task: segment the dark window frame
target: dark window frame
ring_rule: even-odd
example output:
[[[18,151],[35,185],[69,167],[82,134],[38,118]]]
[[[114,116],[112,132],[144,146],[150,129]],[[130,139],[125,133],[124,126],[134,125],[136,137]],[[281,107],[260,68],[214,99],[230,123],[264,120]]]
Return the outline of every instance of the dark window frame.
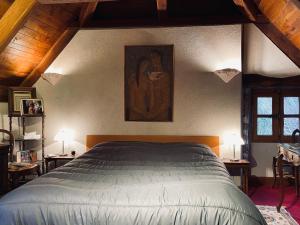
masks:
[[[298,88],[293,89],[271,88],[265,89],[254,89],[252,93],[252,142],[292,142],[292,136],[284,136],[284,118],[299,118],[300,121],[300,108],[299,110],[299,114],[289,115],[284,115],[284,97],[300,97],[300,92]],[[258,97],[272,97],[273,101],[272,102],[272,115],[257,115],[257,101]],[[272,118],[272,135],[267,136],[263,135],[257,135],[257,118]]]

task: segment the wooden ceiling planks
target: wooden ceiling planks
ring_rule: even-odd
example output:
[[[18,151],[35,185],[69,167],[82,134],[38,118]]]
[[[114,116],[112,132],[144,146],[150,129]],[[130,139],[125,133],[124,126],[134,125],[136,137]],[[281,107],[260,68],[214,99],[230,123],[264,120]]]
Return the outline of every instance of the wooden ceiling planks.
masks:
[[[9,43],[0,53],[0,78],[1,84],[5,83],[13,86],[21,84],[24,78],[36,70],[44,59],[49,53],[53,47],[68,27],[72,26],[78,19],[81,8],[81,4],[69,5],[71,4],[45,5],[37,4],[35,8],[31,12],[27,19],[16,33]],[[6,99],[6,96],[0,96],[0,100]],[[0,91],[0,94],[5,92]]]
[[[8,46],[0,55],[2,59],[1,64],[3,67],[16,72],[16,74],[21,73],[30,73],[39,63],[51,48],[67,27],[69,25],[74,22],[74,15],[63,9],[64,5],[55,6],[51,5],[39,5],[34,10],[25,24],[22,29],[20,29]],[[52,15],[56,18],[51,19]]]
[[[0,52],[5,48],[8,43],[9,43],[16,33],[24,23],[27,18],[32,10],[36,5],[36,0],[16,0],[8,9],[4,15],[2,17],[0,21]]]
[[[49,66],[66,46],[71,40],[77,32],[78,28],[74,27],[76,28],[70,28],[66,29],[57,41],[51,48],[44,57],[41,61],[35,68],[26,78],[21,84],[21,86],[29,87],[31,86],[40,78],[41,74],[45,72],[45,71]]]

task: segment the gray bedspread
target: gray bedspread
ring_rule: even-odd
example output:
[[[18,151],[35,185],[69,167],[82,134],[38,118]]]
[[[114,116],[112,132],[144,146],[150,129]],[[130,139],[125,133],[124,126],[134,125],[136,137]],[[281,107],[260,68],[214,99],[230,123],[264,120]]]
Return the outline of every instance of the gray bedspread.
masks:
[[[223,164],[207,147],[195,144],[177,143],[164,144],[131,142],[110,142],[95,146],[92,150],[62,167],[56,169],[14,190],[0,199],[0,225],[7,225],[111,225],[261,225],[266,224],[262,216],[250,199],[235,186]]]

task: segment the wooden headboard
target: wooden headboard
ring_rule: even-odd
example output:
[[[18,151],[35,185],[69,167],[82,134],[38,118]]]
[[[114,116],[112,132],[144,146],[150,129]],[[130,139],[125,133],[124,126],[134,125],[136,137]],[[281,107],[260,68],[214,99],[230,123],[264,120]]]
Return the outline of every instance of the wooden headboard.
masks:
[[[169,142],[189,142],[208,145],[215,153],[218,157],[219,155],[219,137],[217,136],[184,136],[162,135],[87,135],[86,138],[86,144],[87,150],[91,149],[93,146],[99,143],[111,141],[134,141],[155,142],[160,142],[164,143]]]

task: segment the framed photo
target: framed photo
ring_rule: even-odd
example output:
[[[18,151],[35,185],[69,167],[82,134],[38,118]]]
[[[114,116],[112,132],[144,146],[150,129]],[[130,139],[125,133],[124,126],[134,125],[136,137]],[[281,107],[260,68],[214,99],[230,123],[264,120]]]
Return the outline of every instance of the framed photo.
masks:
[[[142,121],[151,122],[156,121],[165,122],[172,121],[173,117],[173,85],[174,81],[173,66],[173,45],[159,45],[157,46],[125,46],[125,121]]]
[[[44,113],[44,111],[42,99],[21,99],[21,107],[20,105],[21,111],[21,115],[24,116],[36,116],[43,115]]]
[[[8,101],[9,115],[12,116],[17,116],[21,115],[21,107],[20,109],[21,103],[21,99],[31,99],[36,98],[36,89],[31,87],[10,87],[9,90],[9,97]]]

